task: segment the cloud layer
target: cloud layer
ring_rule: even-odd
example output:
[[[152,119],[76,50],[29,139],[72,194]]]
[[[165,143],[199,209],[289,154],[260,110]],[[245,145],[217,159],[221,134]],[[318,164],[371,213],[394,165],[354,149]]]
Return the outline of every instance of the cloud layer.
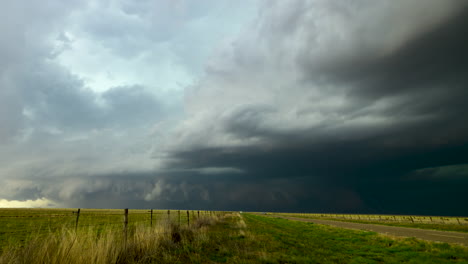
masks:
[[[234,5],[226,2],[194,4],[190,1],[112,1],[67,5],[50,1],[52,8],[37,6],[37,11],[0,27],[3,40],[0,45],[0,116],[1,198],[9,200],[45,199],[64,206],[87,207],[125,207],[204,208],[209,209],[446,214],[466,214],[464,190],[467,186],[468,126],[465,121],[468,111],[463,99],[468,96],[467,1],[449,0],[347,1],[296,0],[287,2],[271,1]],[[22,6],[15,3],[7,3],[6,15]],[[227,7],[235,14],[223,19],[221,15]],[[249,14],[257,7],[255,19],[241,13],[244,9]],[[15,21],[24,27],[14,29]]]
[[[292,3],[265,2],[256,21],[219,55],[214,57],[207,67],[207,76],[185,94],[189,118],[180,124],[175,138],[167,146],[175,158],[171,166],[189,168],[223,166],[237,168],[245,172],[243,183],[261,181],[286,180],[297,193],[296,208],[310,208],[322,211],[348,211],[424,213],[467,213],[459,205],[447,206],[450,201],[462,201],[467,178],[450,179],[450,174],[436,182],[429,178],[416,181],[410,176],[419,169],[466,163],[468,126],[464,120],[468,110],[464,103],[467,93],[467,54],[466,49],[467,3],[463,1],[377,1],[340,1],[332,3],[325,1],[296,1]],[[283,211],[289,209],[278,204]],[[266,188],[256,188],[257,193]]]

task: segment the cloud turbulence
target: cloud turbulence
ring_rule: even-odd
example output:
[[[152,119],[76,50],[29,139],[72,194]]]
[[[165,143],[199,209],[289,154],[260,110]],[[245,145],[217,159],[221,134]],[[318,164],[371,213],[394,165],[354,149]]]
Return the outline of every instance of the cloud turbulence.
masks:
[[[0,206],[16,205],[73,207],[206,209],[233,210],[467,215],[465,190],[468,186],[468,109],[465,103],[468,93],[468,0],[381,0],[327,1],[323,0],[255,1],[233,4],[228,1],[143,1],[62,2],[50,0],[46,4],[7,1],[1,10],[0,49]]]

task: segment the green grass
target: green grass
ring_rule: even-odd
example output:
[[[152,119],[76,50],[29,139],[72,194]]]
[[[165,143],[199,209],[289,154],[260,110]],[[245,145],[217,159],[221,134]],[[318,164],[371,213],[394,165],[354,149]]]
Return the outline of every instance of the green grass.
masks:
[[[174,219],[161,221],[152,227],[141,223],[130,226],[126,236],[121,230],[115,230],[111,228],[101,228],[91,227],[82,230],[78,233],[65,229],[45,235],[33,236],[25,245],[10,245],[6,247],[0,256],[0,263],[28,263],[32,264],[47,263],[136,263],[193,263],[198,258],[191,252],[198,252],[202,253],[200,245],[210,238],[207,234],[209,227],[218,222],[218,216],[210,216],[206,215],[194,221],[189,225],[180,224]]]
[[[259,263],[468,263],[468,249],[463,247],[450,245],[443,243],[432,243],[409,238],[394,240],[376,233],[343,229],[309,223],[276,218],[271,218],[248,214],[244,214],[244,218],[250,232],[255,239],[251,248],[259,248],[259,255],[264,257]]]
[[[250,214],[227,213],[220,217],[211,218],[207,216],[189,226],[183,224],[179,227],[177,219],[173,218],[171,223],[159,220],[156,226],[151,227],[145,222],[137,223],[130,229],[127,246],[124,246],[122,230],[103,226],[83,228],[77,233],[66,229],[40,236],[32,236],[30,240],[22,246],[14,244],[6,248],[0,256],[0,263],[468,263],[468,248],[442,243],[426,242],[414,239],[394,239],[370,232],[343,229],[316,224]]]
[[[72,213],[77,209],[5,209],[0,209],[0,253],[3,247],[9,244],[24,244],[33,237],[51,234],[63,229],[74,230],[76,222],[76,214]],[[81,209],[78,226],[78,232],[92,228],[97,230],[110,229],[121,230],[123,223],[123,209]],[[143,210],[129,210],[129,225],[141,224],[150,226],[150,214],[148,209]],[[167,210],[153,210],[153,224],[168,219]],[[187,215],[185,210],[180,213],[181,223],[187,223]],[[171,210],[170,218],[178,222],[178,214],[176,210]],[[191,211],[190,216],[193,220],[198,216],[196,211]],[[200,211],[202,217],[206,212]]]
[[[405,227],[425,229],[444,231],[464,232],[468,232],[468,224],[462,224],[464,225],[456,224],[451,224],[433,223],[427,222],[429,223],[411,222],[392,222],[372,220],[367,220],[361,219],[363,220],[352,219],[348,218],[344,219],[336,217],[318,217],[313,215],[301,214],[285,214],[277,213],[279,214],[274,213],[274,215],[278,215],[292,217],[303,218],[318,219],[338,221],[359,223],[370,224],[374,224],[392,226]]]

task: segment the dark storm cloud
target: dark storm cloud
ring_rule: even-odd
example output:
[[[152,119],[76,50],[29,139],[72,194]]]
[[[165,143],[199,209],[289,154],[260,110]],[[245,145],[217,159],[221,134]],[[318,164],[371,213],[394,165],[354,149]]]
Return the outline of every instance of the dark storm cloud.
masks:
[[[61,67],[56,67],[46,64],[36,69],[28,69],[31,74],[22,74],[23,79],[16,82],[16,90],[23,100],[23,108],[31,114],[32,121],[41,124],[56,126],[61,128],[70,129],[84,128],[82,126],[96,126],[99,122],[99,117],[94,114],[99,111],[99,107],[95,103],[96,95],[91,91],[83,87],[84,85],[81,81]]]
[[[98,189],[105,190],[103,181],[88,181],[96,186],[83,186],[81,179],[95,175],[119,174],[125,171],[140,172],[149,170],[154,166],[147,153],[151,148],[149,135],[154,124],[162,119],[167,110],[166,105],[143,85],[131,85],[115,87],[102,94],[93,91],[88,87],[85,81],[55,60],[61,48],[55,40],[64,38],[62,23],[74,8],[83,7],[74,2],[62,5],[60,1],[49,1],[45,4],[40,4],[6,1],[0,9],[0,17],[4,23],[0,23],[0,115],[0,199],[23,201],[29,199],[40,199],[44,198],[57,206],[69,206],[73,197],[84,197]],[[69,194],[63,193],[67,188],[71,188]],[[76,187],[70,187],[76,182]],[[111,181],[109,176],[107,182]]]
[[[100,95],[85,87],[83,82],[63,68],[45,63],[36,69],[27,69],[27,73],[22,73],[22,79],[15,81],[15,92],[21,103],[17,115],[24,129],[31,127],[37,130],[46,129],[54,129],[64,132],[77,133],[86,132],[92,129],[103,129],[117,126],[130,128],[160,119],[165,106],[151,93],[141,86],[114,87]]]
[[[70,40],[65,36],[60,24],[74,8],[83,7],[75,2],[65,5],[55,1],[50,1],[47,6],[30,3],[27,7],[20,1],[14,3],[10,1],[3,5],[1,13],[3,19],[8,19],[8,23],[3,23],[0,27],[1,36],[0,49],[0,55],[2,59],[0,63],[0,119],[3,123],[0,127],[0,140],[4,143],[12,142],[25,133],[41,133],[60,132],[69,132],[68,136],[79,133],[88,132],[93,129],[102,129],[114,126],[118,123],[123,126],[145,123],[145,126],[151,126],[148,121],[159,119],[164,105],[149,92],[147,87],[139,86],[128,86],[116,87],[101,95],[88,88],[85,81],[65,67],[54,60],[63,47],[57,42],[69,44]]]
[[[76,8],[84,7],[77,2],[73,1],[65,5],[57,1],[49,1],[47,5],[7,1],[1,10],[0,14],[5,23],[1,23],[0,30],[0,86],[0,142],[11,142],[20,135],[31,129],[35,131],[46,130],[66,131],[72,133],[79,133],[93,129],[102,129],[120,123],[124,126],[137,123],[142,123],[143,118],[145,124],[152,120],[157,120],[161,115],[163,103],[157,100],[154,95],[149,92],[147,87],[128,86],[114,88],[101,96],[87,87],[85,81],[65,67],[53,61],[64,47],[58,45],[58,40],[66,46],[70,41],[64,34],[60,23]],[[106,107],[100,104],[100,100],[105,101]],[[124,107],[130,108],[125,112]]]
[[[235,177],[231,180],[224,178],[223,182],[214,182],[215,176],[195,172],[173,171],[171,172],[127,172],[86,176],[69,174],[69,176],[62,176],[59,181],[46,175],[20,179],[14,181],[6,182],[2,188],[2,192],[9,200],[21,200],[30,199],[35,200],[45,197],[50,200],[69,207],[114,208],[160,208],[183,209],[214,209],[235,210],[240,206],[244,208],[246,204],[250,204],[248,208],[252,210],[261,206],[270,209],[292,205],[300,193],[285,180],[271,181],[261,181],[244,183]],[[293,189],[296,193],[295,198],[290,193]],[[234,176],[235,172],[223,176]],[[260,191],[262,187],[266,187],[265,191]]]
[[[27,8],[19,1],[4,1],[0,10],[0,14],[2,21],[0,24],[0,122],[0,144],[8,141],[16,135],[24,128],[24,122],[22,113],[23,109],[23,97],[17,93],[16,80],[22,80],[21,73],[26,68],[31,67],[37,62],[35,58],[39,57],[43,58],[51,55],[48,50],[44,50],[45,43],[44,39],[48,35],[46,31],[55,29],[56,23],[65,16],[75,7],[79,6],[78,2],[74,1],[64,4],[59,1],[52,1],[46,6],[41,3],[29,3]],[[45,17],[49,19],[42,19]]]
[[[156,99],[153,95],[145,90],[144,87],[136,86],[132,86],[130,87],[115,87],[103,93],[102,98],[107,105],[108,110],[106,116],[103,120],[105,122],[114,122],[118,124],[123,119],[135,124],[140,124],[152,119],[157,119],[163,111],[163,104]],[[123,126],[128,124],[119,124]]]
[[[468,22],[467,16],[468,12],[465,6],[461,11],[444,23],[407,42],[392,53],[378,58],[357,58],[347,63],[332,65],[322,73],[328,81],[344,83],[350,86],[349,96],[359,99],[376,100],[382,97],[406,95],[419,100],[407,105],[404,110],[411,112],[430,112],[432,107],[451,106],[445,111],[453,111],[462,110],[460,101],[456,101],[456,94],[465,95],[467,78],[466,73],[468,66],[466,44],[468,40],[466,26]],[[299,61],[304,65],[304,75],[312,78],[317,75],[311,61],[304,58]],[[455,105],[447,104],[446,99],[456,103]],[[439,104],[433,101],[440,100]]]
[[[266,2],[253,30],[240,37],[227,54],[227,60],[214,60],[205,79],[187,98],[189,110],[196,117],[182,126],[178,145],[170,145],[173,159],[169,166],[183,168],[227,167],[241,169],[244,173],[234,180],[226,180],[221,172],[210,184],[229,182],[240,194],[247,190],[255,190],[263,195],[249,197],[251,204],[239,202],[236,206],[259,210],[275,200],[277,210],[441,214],[468,214],[463,205],[468,202],[463,194],[468,184],[466,177],[430,177],[433,173],[425,168],[468,163],[468,126],[466,120],[468,113],[464,100],[468,95],[468,10],[466,1],[448,3],[416,1],[392,3],[384,1],[373,4],[367,1],[344,2],[298,1],[288,7]],[[289,186],[275,199],[266,198],[260,202],[257,197],[272,197],[276,190],[270,183],[277,181]],[[418,9],[429,11],[439,10],[424,18]],[[337,34],[324,32],[325,26],[342,33]],[[312,17],[325,9],[327,17]],[[336,43],[335,36],[340,36],[342,43]],[[330,41],[328,47],[319,40]]]
[[[98,93],[87,88],[87,80],[99,66],[86,62],[92,74],[81,79],[55,60],[62,51],[75,45],[84,49],[63,58],[65,65],[80,66],[79,53],[94,45],[104,48],[95,60],[112,55],[129,63],[143,54],[156,54],[148,59],[158,61],[161,50],[153,47],[176,41],[175,53],[193,58],[201,55],[191,49],[193,42],[177,35],[177,28],[196,35],[202,30],[205,7],[187,1],[165,2],[153,13],[155,2],[103,2],[67,18],[78,24],[67,33],[59,24],[72,10],[53,0],[51,9],[34,6],[27,19],[11,15],[21,13],[21,3],[1,10],[0,14],[17,22],[1,24],[0,61],[0,187],[1,199],[53,201],[56,206],[205,209],[272,211],[306,211],[432,214],[468,214],[464,206],[468,201],[464,194],[468,184],[465,170],[468,163],[468,109],[463,101],[468,95],[467,1],[451,0],[351,0],[292,0],[288,1],[263,1],[256,19],[216,52],[206,64],[205,75],[193,85],[185,89],[185,113],[180,119],[180,109],[168,108],[164,99],[156,98],[146,85],[123,85]],[[153,73],[163,76],[177,71],[170,70]],[[207,43],[201,33],[194,42]],[[192,68],[200,61],[187,63]]]
[[[134,207],[141,207],[152,202],[162,208],[172,200],[164,198],[173,192],[158,191],[172,186],[184,194],[184,201],[207,200],[207,191],[196,182],[181,185],[168,181],[170,175],[157,170],[158,166],[151,158],[151,151],[160,149],[154,143],[168,137],[183,111],[180,104],[183,86],[193,82],[200,73],[207,54],[225,37],[238,30],[243,19],[251,15],[254,1],[248,1],[241,4],[224,1],[170,1],[70,1],[65,4],[60,1],[50,0],[43,4],[24,1],[6,1],[0,5],[0,121],[0,206],[23,204],[27,206],[33,204],[46,205],[50,202],[56,206],[91,206],[118,207],[130,204]],[[190,172],[206,175],[220,172],[238,174],[243,173],[238,168],[196,168]],[[226,9],[230,10],[229,15],[224,14]]]

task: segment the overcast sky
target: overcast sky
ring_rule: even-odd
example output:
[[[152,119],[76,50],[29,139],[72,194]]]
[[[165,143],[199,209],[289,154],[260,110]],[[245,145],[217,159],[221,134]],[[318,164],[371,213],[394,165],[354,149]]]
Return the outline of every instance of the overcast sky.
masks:
[[[468,215],[468,105],[468,0],[290,0],[286,1],[174,0],[31,1],[5,0],[0,6],[0,207],[42,207],[153,208],[278,211]]]

